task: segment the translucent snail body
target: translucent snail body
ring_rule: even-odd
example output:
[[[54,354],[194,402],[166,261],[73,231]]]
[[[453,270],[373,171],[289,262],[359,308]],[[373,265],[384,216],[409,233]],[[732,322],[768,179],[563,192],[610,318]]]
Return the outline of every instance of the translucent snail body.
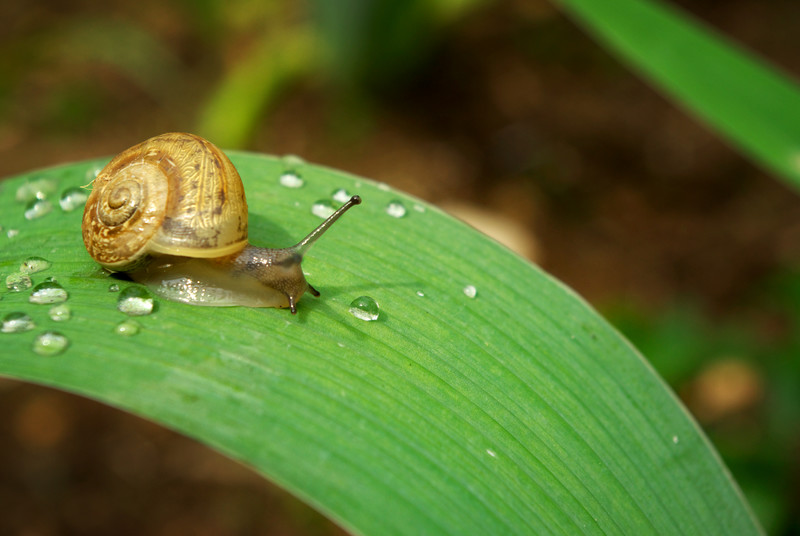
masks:
[[[298,244],[289,248],[277,249],[254,247],[247,242],[247,205],[240,177],[230,160],[211,143],[195,135],[183,133],[168,133],[150,139],[119,154],[98,174],[85,207],[82,228],[86,249],[95,260],[109,270],[124,272],[165,298],[192,304],[217,306],[240,305],[255,307],[287,307],[296,314],[296,304],[306,291],[318,297],[318,292],[307,283],[301,268],[302,255],[342,214],[361,201],[356,195]]]

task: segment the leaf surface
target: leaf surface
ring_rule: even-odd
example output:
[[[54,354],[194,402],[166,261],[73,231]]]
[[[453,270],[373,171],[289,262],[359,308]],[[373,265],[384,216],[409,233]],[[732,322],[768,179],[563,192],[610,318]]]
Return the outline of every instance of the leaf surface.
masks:
[[[50,320],[49,305],[29,304],[30,290],[2,294],[0,317],[12,312],[27,312],[37,327],[24,333],[1,333],[0,373],[81,394],[149,418],[195,438],[248,465],[305,500],[357,534],[759,534],[759,528],[719,458],[678,401],[641,356],[578,296],[531,264],[438,209],[374,182],[307,164],[290,169],[286,160],[245,153],[231,154],[248,192],[251,243],[279,247],[293,244],[320,222],[309,208],[341,187],[364,198],[308,254],[303,264],[309,280],[323,295],[301,299],[297,317],[285,310],[199,307],[158,300],[155,313],[137,318],[142,331],[128,338],[114,333],[115,326],[128,318],[116,309],[117,294],[108,290],[113,281],[87,255],[80,236],[81,209],[64,213],[55,201],[62,190],[89,182],[85,174],[99,162],[84,162],[40,171],[0,183],[0,274],[6,277],[31,255],[45,257],[53,266],[31,276],[35,285],[52,276],[68,290],[72,317],[67,323]],[[55,183],[53,212],[32,220],[24,219],[25,204],[14,199],[21,184],[42,179]],[[48,329],[62,333],[71,343],[62,354],[44,358],[31,350],[35,338]],[[363,294],[373,297],[382,307],[378,321],[365,322],[348,313],[350,301]],[[283,188],[277,179],[285,170],[301,173],[306,185],[297,189]],[[390,217],[385,207],[398,200],[408,209],[404,218]],[[472,298],[463,291],[470,284],[478,291]]]

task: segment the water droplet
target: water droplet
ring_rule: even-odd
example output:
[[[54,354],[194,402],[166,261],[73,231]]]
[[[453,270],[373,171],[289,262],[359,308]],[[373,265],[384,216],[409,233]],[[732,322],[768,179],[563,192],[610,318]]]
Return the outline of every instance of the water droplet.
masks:
[[[20,292],[29,289],[32,285],[31,277],[27,274],[18,272],[7,276],[6,281],[6,286],[10,292]]]
[[[675,444],[678,444],[679,442],[679,437],[676,435],[675,434],[672,438],[672,442]]]
[[[116,283],[111,283],[108,288],[108,292],[113,292],[111,293],[118,292],[119,292],[120,288],[118,284]]]
[[[16,201],[21,202],[29,202],[38,199],[44,199],[49,195],[55,192],[57,187],[57,183],[54,179],[38,178],[33,180],[26,182],[19,186],[16,192]]]
[[[89,167],[84,176],[87,182],[91,183],[97,176],[103,168],[104,166],[100,164],[96,164]]]
[[[426,208],[423,205],[419,204],[415,204],[413,207],[413,209],[417,212],[421,213],[425,213],[426,212]]]
[[[337,202],[341,203],[345,203],[349,200],[351,196],[346,189],[340,188],[335,190],[332,194],[332,199]]]
[[[65,304],[59,304],[61,305],[56,305],[50,308],[48,313],[51,320],[58,322],[62,322],[67,321],[71,319],[71,310],[69,306]]]
[[[46,281],[35,286],[29,298],[29,303],[40,304],[46,304],[59,303],[67,300],[68,294],[66,290],[58,283],[54,281]]]
[[[416,295],[420,297],[424,297],[425,295],[423,291],[418,291],[417,290]]]
[[[290,188],[300,188],[304,186],[305,182],[300,175],[295,172],[291,172],[287,171],[282,174],[279,179],[280,184],[285,187]]]
[[[7,237],[10,238],[14,238],[19,234],[19,230],[17,229],[9,229],[7,232]]]
[[[398,200],[394,200],[389,203],[386,208],[386,213],[390,216],[396,218],[404,218],[407,214],[407,210],[403,203]]]
[[[366,321],[373,321],[378,319],[379,315],[379,305],[374,299],[368,296],[360,296],[351,302],[349,312],[358,319]]]
[[[312,205],[311,212],[320,218],[325,219],[331,216],[336,210],[332,202],[328,200],[321,200],[316,202]]]
[[[290,154],[282,156],[281,160],[285,168],[290,169],[299,167],[305,165],[305,160],[301,157],[296,155]]]
[[[31,220],[39,218],[51,212],[53,208],[52,203],[46,199],[35,199],[27,205],[24,215],[26,219]]]
[[[494,450],[490,449],[486,449],[486,453],[491,457],[495,458],[497,457],[497,453]]]
[[[31,318],[26,314],[22,312],[12,312],[5,316],[2,321],[2,326],[0,329],[3,333],[16,333],[28,331],[34,328],[35,324]]]
[[[24,260],[20,267],[20,273],[30,274],[37,273],[43,271],[47,269],[51,266],[51,263],[45,259],[41,257],[35,256],[31,256]]]
[[[391,189],[389,185],[385,183],[378,183],[377,186],[378,189],[384,191],[390,191]]]
[[[471,285],[468,285],[463,288],[463,293],[469,298],[475,298],[477,294],[477,290],[475,286]]]
[[[34,340],[32,348],[36,354],[47,357],[57,355],[63,352],[69,346],[69,340],[63,335],[54,331],[47,331],[37,336]]]
[[[69,212],[84,206],[86,201],[88,198],[88,193],[84,189],[76,187],[65,189],[62,193],[59,200],[59,204],[62,210]]]
[[[138,334],[142,326],[136,321],[132,319],[127,319],[117,324],[114,328],[114,332],[119,335],[130,336]]]
[[[143,287],[131,286],[123,290],[119,295],[117,305],[118,310],[131,316],[140,316],[152,313],[154,306],[154,300]]]

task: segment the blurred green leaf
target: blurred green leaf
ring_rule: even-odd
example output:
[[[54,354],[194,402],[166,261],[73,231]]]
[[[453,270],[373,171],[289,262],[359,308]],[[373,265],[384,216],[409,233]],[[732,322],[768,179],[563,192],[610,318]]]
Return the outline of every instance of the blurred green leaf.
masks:
[[[602,42],[615,51],[661,90],[703,120],[756,162],[792,183],[800,187],[800,95],[797,86],[776,70],[697,21],[666,5],[652,0],[559,0],[558,2]]]
[[[313,39],[307,28],[300,26],[278,30],[265,34],[252,50],[234,65],[214,91],[201,113],[198,121],[197,132],[222,146],[238,148],[245,146],[251,138],[256,127],[263,118],[263,113],[277,97],[288,82],[301,74],[309,72],[314,62]]]
[[[323,297],[302,299],[297,317],[277,309],[207,308],[160,301],[155,313],[137,318],[143,330],[132,338],[116,335],[113,328],[127,317],[116,310],[117,293],[108,292],[110,280],[85,253],[80,234],[81,211],[64,212],[59,208],[35,220],[24,219],[25,205],[14,198],[20,184],[34,180],[56,181],[57,191],[83,184],[95,161],[41,171],[0,183],[1,244],[0,275],[11,275],[29,255],[38,255],[52,262],[50,269],[32,275],[34,285],[52,276],[68,290],[72,319],[62,323],[49,319],[49,306],[28,303],[29,291],[4,293],[0,302],[0,317],[15,311],[29,314],[37,328],[23,333],[2,333],[0,373],[72,391],[150,418],[196,438],[249,465],[358,534],[758,534],[760,529],[716,454],[679,402],[639,354],[580,298],[524,260],[433,207],[373,182],[311,165],[296,167],[306,182],[302,189],[281,188],[277,180],[288,164],[280,159],[240,153],[231,155],[245,182],[250,209],[250,237],[258,245],[284,246],[293,243],[319,222],[309,208],[339,188],[361,195],[365,203],[347,214],[310,252],[303,266]],[[71,341],[63,354],[44,358],[31,351],[35,338],[52,329]],[[362,322],[348,312],[350,302],[359,295],[373,296],[382,307],[379,320]],[[405,217],[391,217],[385,209],[394,200],[406,206]],[[469,284],[477,289],[474,298],[463,292]]]

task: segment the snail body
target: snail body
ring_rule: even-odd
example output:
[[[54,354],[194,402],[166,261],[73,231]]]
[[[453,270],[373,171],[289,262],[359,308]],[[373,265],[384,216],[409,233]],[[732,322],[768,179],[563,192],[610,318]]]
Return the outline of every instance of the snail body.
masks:
[[[156,293],[168,299],[198,305],[268,307],[287,307],[296,314],[296,304],[305,292],[320,296],[307,282],[301,268],[303,254],[342,214],[361,201],[356,195],[300,242],[292,247],[277,249],[256,247],[248,243],[247,204],[240,176],[231,162],[216,146],[197,136],[185,133],[168,133],[147,140],[122,152],[98,173],[84,211],[82,227],[84,243],[89,254],[101,265],[111,271],[125,272],[134,280],[145,284]]]

